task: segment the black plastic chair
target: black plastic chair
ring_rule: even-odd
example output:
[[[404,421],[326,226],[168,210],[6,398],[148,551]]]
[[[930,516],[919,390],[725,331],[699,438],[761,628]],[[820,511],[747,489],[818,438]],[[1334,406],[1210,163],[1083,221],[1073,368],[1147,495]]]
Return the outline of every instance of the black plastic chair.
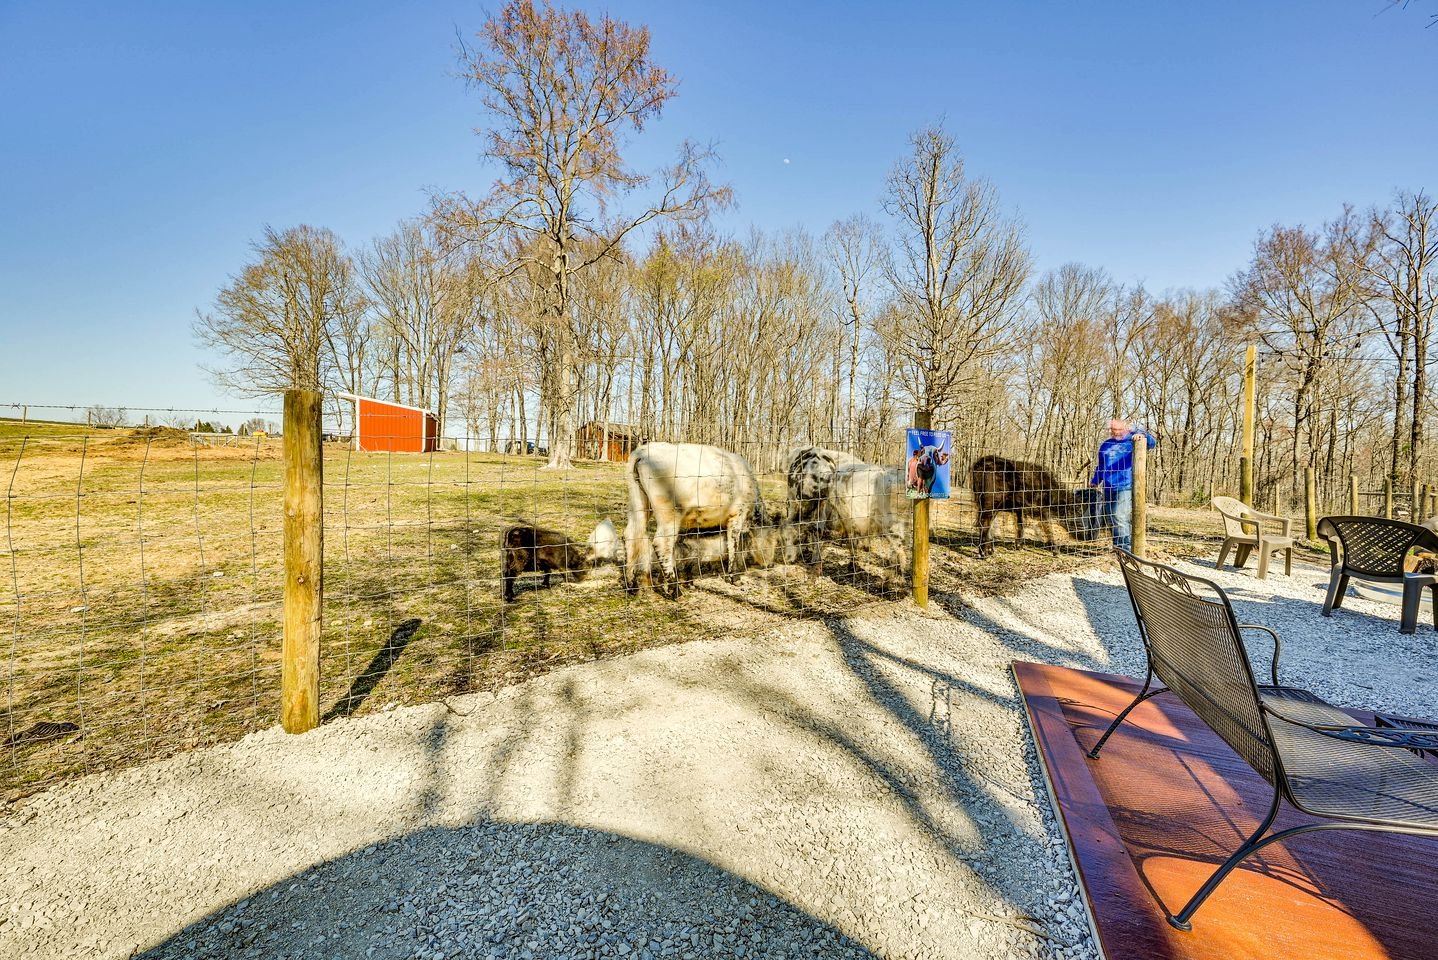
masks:
[[[1213,583],[1136,557],[1120,548],[1118,555],[1148,659],[1148,673],[1139,695],[1116,717],[1087,756],[1097,761],[1102,746],[1134,708],[1151,697],[1171,691],[1275,789],[1264,821],[1216,871],[1176,915],[1164,911],[1171,926],[1190,931],[1192,916],[1235,867],[1268,844],[1322,829],[1357,829],[1438,837],[1438,766],[1408,751],[1438,746],[1438,730],[1364,726],[1307,691],[1278,685],[1279,637],[1271,628],[1237,622],[1225,593]],[[1274,638],[1270,686],[1257,684],[1240,630],[1261,629]],[[1323,820],[1269,833],[1284,800],[1300,811]],[[1165,686],[1153,689],[1155,676]]]
[[[1318,534],[1329,543],[1332,564],[1330,582],[1322,613],[1331,617],[1331,610],[1341,607],[1351,577],[1370,582],[1402,584],[1403,590],[1399,632],[1406,634],[1414,633],[1423,590],[1428,587],[1432,592],[1435,625],[1438,629],[1438,574],[1405,572],[1404,560],[1414,547],[1438,552],[1438,535],[1422,526],[1402,521],[1360,516],[1334,516],[1321,518],[1317,527]]]

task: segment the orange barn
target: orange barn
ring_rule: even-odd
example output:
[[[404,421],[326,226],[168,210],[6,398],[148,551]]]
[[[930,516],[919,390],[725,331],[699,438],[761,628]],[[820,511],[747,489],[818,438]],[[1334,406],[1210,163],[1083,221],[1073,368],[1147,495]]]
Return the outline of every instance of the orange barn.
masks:
[[[344,394],[343,398],[352,400],[355,404],[354,429],[354,445],[356,450],[370,452],[406,452],[421,453],[437,451],[439,447],[439,433],[437,416],[423,409],[373,398]]]

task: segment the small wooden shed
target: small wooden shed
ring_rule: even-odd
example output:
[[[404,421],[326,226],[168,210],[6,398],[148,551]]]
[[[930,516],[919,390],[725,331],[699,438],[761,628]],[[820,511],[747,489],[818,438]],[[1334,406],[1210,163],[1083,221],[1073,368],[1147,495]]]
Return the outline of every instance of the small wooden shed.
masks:
[[[587,421],[576,430],[576,447],[579,456],[590,459],[616,461],[626,460],[636,447],[644,442],[632,425],[611,422],[607,424],[597,421]]]
[[[436,415],[424,409],[383,400],[342,393],[341,398],[352,400],[355,405],[353,442],[355,450],[370,452],[404,452],[423,453],[437,451],[439,447],[439,427]]]

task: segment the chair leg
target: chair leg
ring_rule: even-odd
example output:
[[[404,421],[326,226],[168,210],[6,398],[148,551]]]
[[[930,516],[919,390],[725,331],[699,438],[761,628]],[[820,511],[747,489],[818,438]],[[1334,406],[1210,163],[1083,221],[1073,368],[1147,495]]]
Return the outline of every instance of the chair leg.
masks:
[[[1231,538],[1226,538],[1221,545],[1217,560],[1214,568],[1220,570],[1223,568],[1224,562],[1234,542]]]
[[[1285,568],[1284,572],[1286,577],[1292,577],[1292,566],[1293,550],[1292,546],[1285,548]]]
[[[1143,687],[1138,695],[1113,721],[1087,755],[1091,759],[1098,760],[1099,753],[1107,740],[1133,709],[1146,700],[1164,691],[1168,688],[1149,689],[1153,677],[1151,669]]]
[[[1235,564],[1235,569],[1241,569],[1245,566],[1248,559],[1253,550],[1253,545],[1249,544],[1239,544],[1236,551]]]
[[[1423,585],[1415,582],[1406,582],[1404,586],[1402,602],[1400,633],[1405,634],[1415,634],[1418,611],[1421,603]]]
[[[1322,616],[1330,616],[1333,609],[1341,607],[1343,597],[1348,584],[1348,577],[1342,574],[1342,567],[1336,567],[1332,572],[1329,586],[1322,611]]]
[[[1279,794],[1275,793],[1268,815],[1256,830],[1210,877],[1181,910],[1177,915],[1166,914],[1169,924],[1182,931],[1189,931],[1193,928],[1190,922],[1193,915],[1235,867],[1258,849],[1288,834],[1293,831],[1282,831],[1267,838],[1263,836],[1273,824],[1280,806]]]
[[[1258,580],[1266,580],[1270,558],[1270,551],[1266,544],[1260,543],[1258,550],[1259,554],[1257,576]]]
[[[1435,630],[1438,630],[1438,582],[1430,586],[1430,605],[1433,611]]]

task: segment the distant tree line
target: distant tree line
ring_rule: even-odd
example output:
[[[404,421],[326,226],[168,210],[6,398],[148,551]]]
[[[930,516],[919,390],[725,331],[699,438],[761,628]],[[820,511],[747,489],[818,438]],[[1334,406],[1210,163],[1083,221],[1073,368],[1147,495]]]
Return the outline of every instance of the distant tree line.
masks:
[[[1071,264],[1035,276],[1019,222],[1005,211],[992,184],[968,170],[953,138],[939,125],[912,134],[882,185],[877,209],[838,220],[817,237],[803,230],[728,236],[715,230],[712,215],[733,202],[730,189],[710,179],[711,151],[683,143],[672,165],[647,175],[624,165],[623,147],[676,93],[674,77],[650,59],[648,31],[612,19],[516,0],[491,17],[460,55],[460,69],[483,103],[485,151],[499,178],[484,194],[436,193],[426,213],[354,251],[322,228],[266,229],[251,258],[196,319],[197,337],[231,361],[216,376],[236,391],[253,395],[295,386],[378,396],[430,409],[492,448],[507,438],[547,438],[551,466],[568,466],[581,422],[651,438],[681,438],[743,449],[768,470],[790,444],[813,441],[848,448],[870,460],[893,460],[899,431],[920,410],[974,452],[1000,451],[1038,460],[1073,478],[1082,473],[1111,415],[1141,419],[1162,437],[1151,468],[1160,497],[1195,500],[1236,487],[1244,348],[1260,345],[1256,470],[1260,501],[1290,493],[1308,465],[1336,487],[1353,471],[1368,483],[1438,476],[1427,439],[1434,403],[1428,377],[1438,305],[1438,206],[1424,190],[1399,191],[1385,209],[1342,209],[1327,224],[1268,227],[1223,289],[1156,291],[1117,282],[1099,267]]]

